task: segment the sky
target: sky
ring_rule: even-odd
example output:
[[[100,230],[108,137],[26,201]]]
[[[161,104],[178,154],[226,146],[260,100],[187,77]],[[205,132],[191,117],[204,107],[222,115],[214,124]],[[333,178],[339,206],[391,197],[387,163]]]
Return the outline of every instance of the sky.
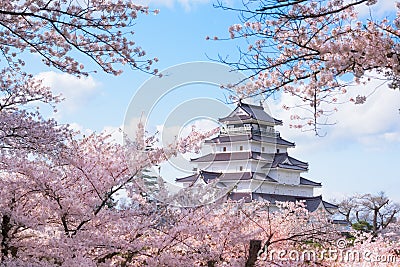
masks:
[[[296,148],[290,150],[289,154],[301,160],[309,163],[310,171],[302,176],[315,181],[322,182],[324,188],[316,190],[316,194],[322,194],[327,201],[356,194],[385,192],[394,201],[400,202],[400,176],[397,168],[400,162],[400,92],[389,89],[379,81],[373,81],[362,88],[352,88],[353,95],[363,91],[374,92],[364,105],[346,104],[338,107],[339,111],[330,118],[334,125],[324,128],[324,137],[315,136],[314,132],[305,132],[289,128],[290,114],[282,109],[282,105],[292,103],[293,99],[285,95],[267,102],[272,115],[284,121],[284,126],[277,127],[283,138],[296,143]],[[190,62],[207,62],[218,59],[219,55],[235,58],[237,51],[236,44],[230,42],[206,40],[206,36],[229,36],[228,27],[239,22],[237,14],[214,8],[211,0],[156,0],[141,2],[149,5],[151,9],[161,9],[158,15],[139,16],[135,29],[134,39],[147,53],[150,57],[157,57],[159,61],[156,66],[160,70],[170,70],[174,66]],[[124,73],[117,77],[101,73],[93,74],[88,77],[79,79],[38,64],[33,55],[31,67],[31,71],[55,92],[60,93],[65,97],[65,101],[58,106],[58,111],[54,116],[62,123],[67,123],[84,133],[107,131],[119,142],[121,128],[127,123],[126,114],[132,108],[140,114],[139,101],[134,98],[153,79],[150,75],[124,68]],[[235,106],[226,104],[229,94],[208,80],[208,84],[199,82],[171,88],[152,100],[151,119],[148,126],[150,131],[155,131],[179,133],[193,124],[205,129],[214,127],[217,118],[226,116]],[[394,2],[381,0],[373,13],[377,16],[386,16],[393,11]],[[178,112],[186,114],[186,121],[174,120],[172,115]],[[139,121],[139,117],[130,115],[128,124]],[[187,116],[189,108],[195,109],[201,113]],[[370,14],[367,7],[358,10],[363,14]],[[224,3],[235,6],[241,4],[232,0]],[[205,72],[214,71],[212,67]]]

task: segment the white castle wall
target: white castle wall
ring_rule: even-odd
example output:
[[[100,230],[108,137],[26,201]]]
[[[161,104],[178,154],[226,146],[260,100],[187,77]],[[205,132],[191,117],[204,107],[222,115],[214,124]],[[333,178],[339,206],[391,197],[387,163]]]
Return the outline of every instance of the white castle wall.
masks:
[[[234,160],[236,161],[224,162],[211,162],[213,163],[205,162],[201,162],[196,165],[198,165],[198,169],[215,172],[226,172],[230,173],[235,172],[258,172],[262,169],[261,168],[265,163],[259,162],[261,161],[251,160]]]
[[[225,184],[230,187],[235,187],[235,192],[248,192],[263,193],[283,195],[288,195],[308,197],[313,197],[313,188],[308,186],[290,185],[271,183],[264,183],[252,181],[253,182],[247,181],[234,181],[230,182],[224,181],[224,185]]]
[[[263,143],[252,141],[241,141],[239,142],[226,143],[216,144],[211,144],[211,145],[213,152],[232,152],[249,151],[267,153],[286,153],[288,149],[284,146],[277,145],[269,143]]]
[[[283,169],[275,170],[277,169],[273,170],[270,170],[268,174],[271,178],[275,179],[276,181],[280,183],[297,185],[300,184],[300,173],[297,171],[291,171]]]

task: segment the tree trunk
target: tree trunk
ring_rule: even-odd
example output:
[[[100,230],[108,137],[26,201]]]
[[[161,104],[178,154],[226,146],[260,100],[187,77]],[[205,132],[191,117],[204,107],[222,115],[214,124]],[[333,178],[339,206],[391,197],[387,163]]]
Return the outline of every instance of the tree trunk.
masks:
[[[212,260],[208,261],[207,262],[207,267],[215,267],[216,261]]]
[[[245,265],[245,267],[254,267],[257,260],[257,256],[259,251],[261,248],[261,240],[250,240],[249,255]]]
[[[8,257],[9,253],[8,238],[9,240],[9,232],[11,229],[10,222],[10,218],[8,215],[4,215],[2,216],[1,227],[1,233],[2,237],[1,246],[1,258],[0,262],[4,261],[4,259]]]
[[[376,234],[378,229],[378,222],[377,224],[378,219],[378,215],[379,209],[375,208],[374,210],[373,219],[373,234]]]

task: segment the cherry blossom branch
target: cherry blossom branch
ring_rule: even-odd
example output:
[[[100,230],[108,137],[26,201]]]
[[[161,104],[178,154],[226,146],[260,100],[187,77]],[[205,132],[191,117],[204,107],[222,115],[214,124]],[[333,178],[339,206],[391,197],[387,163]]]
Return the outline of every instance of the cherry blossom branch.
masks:
[[[133,35],[128,30],[134,26],[134,21],[139,13],[149,14],[148,7],[136,5],[128,1],[117,1],[119,2],[91,0],[82,5],[73,0],[63,3],[56,1],[38,1],[34,2],[30,1],[6,4],[0,10],[3,19],[0,19],[0,48],[7,62],[14,68],[18,68],[24,64],[20,59],[14,63],[13,59],[21,52],[28,49],[39,54],[46,64],[66,72],[77,75],[88,75],[83,65],[73,58],[73,52],[75,51],[88,57],[105,72],[117,75],[122,71],[115,68],[116,64],[128,64],[131,68],[140,70],[149,73],[155,73],[149,68],[155,60],[144,59],[140,60],[136,59],[145,56],[145,52],[123,35],[128,34]],[[159,13],[156,9],[153,13]]]
[[[242,9],[229,8],[220,3],[217,7],[240,13],[241,23],[232,25],[229,29],[229,35],[232,40],[242,40],[249,45],[246,50],[239,48],[238,59],[229,61],[220,55],[218,60],[227,64],[238,70],[247,71],[248,82],[244,81],[226,87],[237,94],[239,98],[252,97],[258,95],[268,97],[279,91],[298,97],[300,101],[310,105],[310,110],[313,114],[312,119],[305,124],[297,124],[295,128],[309,127],[318,133],[319,125],[329,125],[326,114],[331,114],[325,109],[331,104],[338,105],[337,98],[347,93],[343,89],[351,84],[361,84],[360,79],[370,71],[376,71],[386,77],[392,88],[397,88],[400,79],[396,78],[400,74],[398,50],[398,17],[393,22],[386,19],[375,22],[357,17],[355,7],[365,4],[372,5],[377,2],[373,0],[335,1],[324,1],[277,1],[245,2]],[[366,101],[355,101],[348,97],[349,101],[359,104]],[[351,75],[342,78],[346,73]]]

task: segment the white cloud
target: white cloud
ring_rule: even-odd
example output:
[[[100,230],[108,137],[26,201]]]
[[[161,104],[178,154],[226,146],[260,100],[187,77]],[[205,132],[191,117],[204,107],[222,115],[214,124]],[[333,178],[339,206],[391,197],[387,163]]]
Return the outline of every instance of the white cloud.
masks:
[[[194,120],[189,122],[181,128],[180,134],[179,135],[180,137],[184,137],[188,135],[192,131],[192,127],[194,126],[196,131],[202,132],[203,131],[209,131],[217,127],[219,127],[218,123],[216,123],[216,121],[209,119],[196,119]]]
[[[105,126],[102,131],[104,133],[110,135],[110,140],[119,144],[123,144],[123,137],[122,126],[118,127],[112,126]]]
[[[183,138],[189,135],[192,129],[192,126],[195,126],[195,131],[203,132],[211,130],[219,126],[214,120],[210,119],[199,118],[187,122],[183,125],[174,125],[168,126],[162,125],[158,125],[157,129],[159,133],[160,141],[157,145],[161,146],[165,146],[172,142],[177,138]],[[174,184],[173,180],[177,177],[184,177],[185,175],[189,175],[193,173],[193,168],[195,165],[190,162],[190,158],[196,158],[201,156],[212,152],[212,147],[204,145],[199,153],[191,153],[179,154],[175,157],[170,158],[169,160],[161,165],[161,175],[166,179],[172,184]]]
[[[375,92],[368,97],[366,102],[360,105],[348,104],[339,107],[339,111],[334,115],[334,119],[338,121],[337,125],[334,127],[333,134],[335,138],[349,138],[361,141],[368,137],[369,138],[379,139],[386,142],[396,141],[395,135],[400,131],[400,124],[398,123],[400,118],[399,110],[400,106],[400,92],[390,89],[386,85],[381,86],[382,80],[373,80],[364,86],[359,86],[356,88],[350,88],[348,93],[354,96],[358,95],[367,95],[371,92]]]
[[[60,111],[67,112],[75,112],[88,103],[88,101],[98,93],[98,89],[99,83],[94,80],[91,76],[79,78],[75,76],[65,73],[59,73],[52,71],[42,72],[34,77],[42,81],[44,85],[50,87],[52,91],[56,94],[61,94],[65,100],[58,105]]]
[[[110,135],[109,141],[117,143],[122,145],[124,141],[123,132],[123,127],[122,125],[120,126],[106,126],[102,129],[101,133],[103,133],[107,135]],[[80,133],[80,135],[84,135],[87,136],[95,132],[91,129],[86,128],[81,125],[77,123],[72,123],[68,125],[70,126],[70,128]]]
[[[125,121],[122,129],[123,131],[131,141],[135,139],[138,128],[139,123],[143,123],[144,119],[143,118],[133,117],[131,118],[125,118]]]
[[[72,130],[77,131],[82,135],[89,135],[93,133],[93,130],[86,128],[85,128],[81,125],[77,123],[73,122],[75,123],[70,123],[69,125]]]
[[[375,150],[378,148],[392,144],[400,141],[400,116],[399,112],[400,106],[400,91],[389,89],[386,84],[382,85],[382,80],[377,79],[373,79],[365,85],[361,85],[348,88],[348,92],[340,98],[338,102],[347,101],[347,103],[336,106],[339,110],[327,119],[332,123],[337,123],[334,125],[324,127],[320,132],[323,136],[326,132],[326,136],[322,138],[315,138],[315,133],[312,131],[302,131],[298,129],[290,129],[289,124],[294,123],[290,118],[291,114],[296,114],[300,116],[310,116],[310,114],[302,109],[294,109],[287,111],[282,109],[282,105],[293,106],[302,102],[296,97],[293,97],[284,93],[278,101],[269,103],[273,116],[284,121],[284,127],[279,127],[284,134],[283,136],[290,140],[295,140],[300,143],[305,143],[310,144],[305,147],[299,149],[306,150],[319,149],[321,145],[336,142],[343,142],[347,141],[360,143],[366,148]],[[355,98],[358,94],[368,96],[367,100],[364,104],[356,105],[352,102],[348,101],[351,97]]]
[[[288,94],[282,94],[277,101],[269,101],[268,106],[270,110],[271,115],[275,118],[279,119],[283,121],[283,126],[277,126],[276,129],[277,131],[281,132],[281,137],[289,141],[294,142],[297,144],[302,144],[306,143],[308,145],[296,145],[295,152],[296,150],[296,154],[300,155],[309,150],[312,151],[317,150],[326,142],[326,138],[316,138],[314,131],[304,131],[300,129],[295,129],[288,126],[291,124],[296,124],[299,122],[291,120],[291,116],[295,114],[303,117],[311,115],[303,109],[297,109],[286,110],[281,107],[284,105],[292,107],[296,106],[301,103],[299,99]]]
[[[356,10],[358,13],[360,17],[369,17],[371,14],[373,18],[380,18],[396,10],[396,1],[384,0],[378,0],[376,4],[369,6],[365,4],[358,5],[356,6]]]
[[[184,138],[188,136],[192,130],[193,125],[196,131],[201,132],[206,132],[218,127],[220,126],[213,120],[209,119],[199,119],[201,118],[189,121],[184,125],[181,126],[177,125],[168,126],[162,125],[157,125],[158,136],[160,141],[158,145],[165,146],[173,142],[177,139]],[[188,153],[182,156],[188,160],[192,157],[199,157],[200,154]],[[210,152],[207,148],[202,153]]]
[[[164,127],[164,125],[158,125],[156,126],[159,138],[160,144],[160,146],[162,142],[162,145],[166,145],[169,143],[171,143],[179,137],[179,134],[181,130],[181,128],[180,126],[176,126]]]
[[[385,141],[392,142],[400,142],[400,132],[390,132],[383,134],[383,139],[384,137]]]

